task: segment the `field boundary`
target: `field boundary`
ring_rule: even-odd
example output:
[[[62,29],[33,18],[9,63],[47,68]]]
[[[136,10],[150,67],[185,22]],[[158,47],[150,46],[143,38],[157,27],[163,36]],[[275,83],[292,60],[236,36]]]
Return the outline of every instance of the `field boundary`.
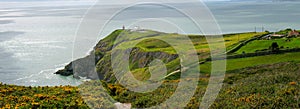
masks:
[[[225,58],[217,58],[213,60],[218,60],[231,59],[244,58],[251,57],[262,56],[276,54],[292,53],[293,52],[300,52],[300,48],[294,48],[292,49],[283,49],[276,51],[270,51],[272,50],[265,51],[261,51],[253,53],[237,54],[231,55],[227,55],[227,57]],[[211,58],[207,58],[205,62],[212,61],[212,59]]]
[[[244,46],[248,43],[252,41],[256,40],[264,36],[269,34],[268,32],[267,34],[259,35],[254,36],[254,37],[247,40],[243,41],[236,46],[234,47],[230,50],[226,51],[226,54],[234,53],[235,52],[240,49],[240,48]]]

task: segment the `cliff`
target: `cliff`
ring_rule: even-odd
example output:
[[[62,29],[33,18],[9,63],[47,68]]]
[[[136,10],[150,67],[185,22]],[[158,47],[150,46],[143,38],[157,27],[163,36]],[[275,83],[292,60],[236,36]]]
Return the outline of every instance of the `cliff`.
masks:
[[[64,76],[68,76],[72,75],[76,78],[85,77],[89,79],[100,79],[109,82],[109,81],[114,82],[115,80],[111,66],[111,53],[113,48],[117,47],[116,50],[121,49],[125,50],[130,52],[129,62],[130,69],[133,71],[138,71],[139,69],[143,69],[147,68],[150,63],[155,59],[160,59],[165,63],[169,63],[173,61],[178,61],[178,55],[174,53],[174,49],[164,42],[152,38],[157,37],[161,37],[166,35],[173,36],[170,34],[164,33],[148,30],[139,31],[125,30],[116,30],[103,39],[99,41],[97,45],[94,48],[93,52],[89,53],[91,54],[81,59],[78,59],[70,63],[63,69],[56,72],[55,74],[59,74]],[[130,48],[125,46],[135,41],[141,41],[136,47]],[[175,64],[171,66],[174,70],[179,68],[179,64]],[[117,36],[121,40],[116,41]],[[148,73],[143,71],[142,71],[138,73]],[[146,74],[138,74],[141,75],[148,75]],[[160,50],[162,49],[168,49],[166,50]]]

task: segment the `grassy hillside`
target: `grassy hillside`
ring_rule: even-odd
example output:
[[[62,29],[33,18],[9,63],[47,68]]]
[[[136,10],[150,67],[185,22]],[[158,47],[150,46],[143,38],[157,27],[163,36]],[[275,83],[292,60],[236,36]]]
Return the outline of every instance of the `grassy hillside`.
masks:
[[[220,93],[215,102],[211,108],[262,108],[300,108],[300,84],[299,86],[300,81],[299,76],[300,78],[299,69],[299,63],[291,62],[287,62],[285,63],[273,64],[254,67],[233,71],[227,73],[223,87]]]
[[[283,62],[285,63],[272,64],[246,68],[227,72],[222,89],[211,108],[276,108],[280,107],[285,108],[299,108],[300,92],[300,79],[299,68],[300,64],[295,62]],[[60,108],[88,108],[82,99],[77,88],[68,86],[64,87],[28,87],[9,85],[4,85],[2,84],[0,88],[0,107],[8,107],[12,108],[17,107],[22,108],[51,108],[55,107]],[[109,108],[102,105],[100,105],[106,102],[100,95],[104,95],[101,93],[107,93],[111,95],[111,97],[117,101],[125,103],[132,103],[133,108],[143,108],[156,105],[164,101],[173,94],[177,87],[179,80],[166,80],[159,88],[152,92],[148,93],[137,93],[130,91],[118,84],[114,84],[97,81],[86,82],[83,86],[80,86],[83,92],[93,91],[95,92],[84,94],[84,98],[89,105],[98,108]],[[186,108],[197,108],[200,104],[201,97],[203,96],[209,77],[203,76],[199,81],[198,87],[196,92],[188,104]],[[104,85],[108,92],[104,91],[99,85]],[[92,104],[96,102],[98,104]]]
[[[210,47],[205,37],[200,35],[186,35],[171,33],[166,33],[149,30],[134,31],[130,30],[115,30],[108,36],[100,41],[94,48],[94,53],[96,58],[96,62],[92,62],[88,63],[93,56],[90,55],[84,58],[76,60],[68,65],[65,69],[58,71],[57,74],[68,75],[74,74],[75,77],[87,77],[93,79],[94,68],[83,67],[81,66],[91,65],[96,63],[96,70],[98,74],[99,78],[107,81],[114,82],[116,80],[112,74],[113,74],[111,66],[111,52],[113,54],[112,47],[114,51],[130,50],[128,49],[134,47],[134,51],[131,51],[130,58],[130,62],[129,66],[136,76],[137,77],[142,80],[147,78],[149,75],[147,67],[155,58],[160,57],[167,66],[168,73],[179,70],[180,66],[178,56],[176,58],[177,52],[175,49],[176,47],[184,50],[188,53],[193,49],[189,47],[189,44],[195,48],[199,58],[199,61],[202,61],[209,57]],[[244,33],[228,34],[224,35],[225,44],[228,50],[229,49],[236,46],[241,42],[260,35],[265,34],[265,32],[257,33],[252,32],[248,33]],[[72,67],[76,68],[75,73]],[[215,38],[217,37],[207,36],[210,37]],[[220,43],[218,42],[211,42],[214,43]]]
[[[176,52],[168,43],[163,41],[165,39],[173,39],[175,43],[176,41],[177,40],[181,42],[182,42],[181,45],[185,45],[185,43],[190,41],[191,40],[195,47],[198,52],[198,53],[209,52],[209,45],[206,40],[205,36],[197,35],[188,35],[176,34],[164,33],[150,30],[146,30],[142,32],[134,32],[126,30],[116,30],[111,34],[107,37],[100,41],[98,45],[101,45],[101,43],[106,43],[111,46],[115,43],[117,49],[126,49],[133,44],[136,44],[136,48],[137,47],[149,52],[161,51],[172,54],[175,54]],[[240,42],[248,39],[253,37],[265,34],[265,32],[261,32],[253,33],[255,32],[250,32],[248,33],[224,34],[224,38],[226,47],[229,49]],[[189,37],[189,40],[183,38],[181,37],[185,36]],[[115,41],[117,36],[118,38],[119,36],[118,41]]]

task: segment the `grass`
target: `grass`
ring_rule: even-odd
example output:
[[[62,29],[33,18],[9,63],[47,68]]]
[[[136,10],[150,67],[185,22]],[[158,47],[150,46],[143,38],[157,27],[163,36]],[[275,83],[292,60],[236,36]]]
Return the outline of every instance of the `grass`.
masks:
[[[148,80],[151,76],[150,71],[149,73],[149,68],[140,68],[132,70],[131,71],[131,72],[136,79],[142,81]],[[167,73],[168,74],[174,71],[179,69],[180,67],[179,63],[180,64],[179,58],[176,58],[176,59],[170,62],[166,63]],[[180,75],[177,75],[173,76],[167,79],[178,79]]]
[[[144,108],[160,104],[173,94],[177,87],[179,80],[166,80],[160,87],[152,92],[146,93],[138,93],[130,91],[119,84],[115,84],[95,81],[86,82],[80,86],[81,95],[79,92],[79,88],[67,86],[59,87],[29,87],[0,84],[0,107],[7,108],[84,108],[88,108],[87,104],[94,108],[111,108],[113,100],[106,99],[104,95],[107,93],[116,101],[124,103],[131,103],[134,108]],[[300,86],[300,79],[299,68],[300,64],[295,62],[283,62],[285,63],[272,64],[246,68],[233,71],[227,71],[223,86],[216,100],[213,104],[211,108],[276,108],[280,107],[285,108],[299,108]],[[200,104],[202,95],[204,95],[209,76],[200,78],[197,89],[186,108],[197,108]],[[106,90],[100,87],[100,84],[104,86]],[[83,102],[82,96],[86,100]],[[109,105],[103,105],[105,104],[111,104]]]
[[[140,34],[140,38],[141,36],[142,38],[135,39],[128,41],[123,42],[119,44],[116,48],[117,49],[127,49],[131,47],[138,47],[144,50],[145,51],[149,52],[162,51],[167,52],[165,53],[175,54],[175,52],[173,48],[168,44],[167,43],[157,39],[165,39],[169,37],[173,37],[173,35],[171,34],[153,33],[153,34],[157,36],[146,37],[142,37],[145,35]],[[128,37],[126,36],[121,36],[124,37]],[[146,34],[149,35],[151,34]],[[156,38],[153,38],[154,37]]]
[[[280,108],[278,107],[287,108],[299,108],[300,88],[300,84],[299,63],[293,62],[285,62],[283,63],[264,65],[258,66],[241,69],[238,71],[229,71],[227,72],[223,86],[215,102],[213,103],[211,108]],[[109,94],[116,100],[120,102],[127,103],[132,103],[133,108],[145,108],[157,105],[163,102],[173,94],[177,87],[179,80],[166,80],[160,87],[153,91],[148,93],[139,93],[131,91],[123,87],[119,84],[104,83]],[[189,109],[192,108],[199,108],[202,96],[204,95],[208,81],[208,76],[199,79],[199,83],[196,91],[185,108]],[[93,82],[87,84],[95,84],[93,80]]]
[[[120,35],[121,40],[116,41],[116,43],[120,42],[116,48],[114,49],[120,49],[125,50],[129,48],[130,47],[134,47],[134,46],[139,48],[144,52],[164,52],[170,54],[177,54],[176,48],[178,49],[185,50],[185,52],[192,52],[189,50],[191,50],[195,49],[198,55],[200,61],[203,60],[209,56],[210,48],[208,48],[214,46],[215,43],[221,43],[216,40],[209,45],[205,36],[197,35],[188,35],[188,38],[184,38],[183,35],[177,34],[170,34],[152,31],[136,32],[122,31],[121,33],[117,33]],[[229,34],[224,35],[225,44],[227,48],[233,47],[243,41],[266,33],[264,32],[259,32],[257,33],[251,32],[247,33],[243,33]],[[134,62],[129,64],[133,74],[140,80],[147,80],[150,76],[148,69],[134,67],[139,64],[136,63],[138,62]],[[179,69],[178,64],[179,66],[179,63],[174,61],[174,62],[167,63],[168,73],[170,73],[174,71]],[[173,78],[171,79],[175,79],[179,77],[180,76],[176,75],[171,77]],[[109,41],[108,39],[104,39],[104,41]],[[144,61],[140,59],[139,61]],[[117,35],[113,35],[114,37]],[[100,69],[104,69],[106,68],[102,68]],[[194,46],[190,45],[193,44]],[[111,37],[110,40],[112,40]]]
[[[252,57],[246,58],[230,59],[226,60],[227,62],[227,66],[226,70],[228,71],[240,69],[248,67],[251,67],[260,65],[276,63],[292,61],[300,61],[300,52],[295,52],[297,53],[292,53],[278,54],[262,56]],[[211,66],[211,62],[207,62],[207,63],[200,65],[200,68],[201,72],[208,73],[210,72]],[[223,60],[219,60],[217,61],[221,61]]]
[[[224,35],[225,44],[227,48],[227,50],[232,48],[236,45],[240,43],[242,41],[244,41],[254,37],[255,36],[259,36],[267,33],[265,32],[256,32],[258,33],[252,32],[248,32],[250,33],[246,33],[232,34]]]
[[[300,84],[299,86],[300,80],[299,67],[299,63],[289,62],[284,63],[274,64],[242,69],[241,70],[227,73],[225,78],[225,82],[221,91],[211,108],[269,108],[267,109],[274,108],[300,108],[299,102],[300,98]]]
[[[148,30],[144,32],[135,32],[123,31],[119,30],[119,31],[113,33],[118,33],[119,39],[119,40],[114,42],[117,43],[122,42],[115,48],[120,49],[126,49],[135,45],[135,46],[140,48],[144,50],[145,51],[151,52],[162,51],[171,54],[176,54],[176,50],[173,49],[177,47],[184,48],[188,45],[193,43],[194,47],[198,53],[206,53],[210,51],[209,47],[210,47],[205,36],[197,35],[192,35],[170,34],[164,33]],[[228,49],[232,48],[240,42],[259,35],[265,34],[267,32],[259,32],[257,33],[251,32],[247,33],[245,33],[227,34],[222,37],[224,37],[225,45]],[[116,39],[115,37],[113,38],[107,38],[102,41],[114,40]],[[183,36],[187,36],[189,38],[184,38]]]
[[[89,81],[77,87],[66,86],[56,87],[30,87],[0,84],[0,108],[77,108],[87,109],[89,105],[93,108],[112,108],[113,102],[131,103],[134,108],[145,108],[157,105],[163,102],[171,96],[175,91],[180,80],[165,80],[161,86],[155,90],[148,93],[138,93],[130,91],[119,84],[115,84],[96,81]],[[299,108],[300,90],[300,79],[299,68],[300,64],[296,62],[283,62],[285,63],[272,64],[246,68],[235,71],[227,71],[223,86],[216,100],[212,105],[211,108]],[[202,96],[204,95],[209,76],[199,78],[199,83],[195,93],[186,106],[187,109],[194,108],[199,108]],[[110,95],[112,99],[108,99],[106,94]],[[84,103],[82,97],[84,98],[85,102]]]
[[[0,84],[0,108],[2,107],[7,109],[14,108],[18,109],[19,108],[81,108],[85,109],[88,108],[81,97],[78,88],[69,86],[44,87],[30,87],[20,86],[10,85]]]
[[[282,46],[284,48],[296,48],[300,47],[300,39],[298,38],[291,38],[291,41],[286,41],[286,38],[281,38],[281,39],[265,40],[257,40],[250,42],[237,51],[235,52],[238,54],[242,54],[243,52],[248,53],[254,53],[255,51],[269,49],[269,48],[273,42],[277,42],[280,48]]]

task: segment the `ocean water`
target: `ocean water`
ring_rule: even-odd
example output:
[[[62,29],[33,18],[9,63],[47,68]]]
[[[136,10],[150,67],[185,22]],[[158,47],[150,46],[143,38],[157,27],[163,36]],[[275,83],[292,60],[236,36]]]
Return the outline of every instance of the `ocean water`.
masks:
[[[257,28],[257,31],[261,31],[264,26],[265,30],[272,31],[276,31],[288,28],[300,29],[299,20],[300,16],[300,10],[296,8],[300,5],[300,2],[212,2],[207,4],[208,8],[209,7],[216,18],[218,23],[220,26],[223,33],[240,32],[250,31],[254,31],[255,27]]]
[[[82,3],[62,2],[49,2],[51,3],[43,2],[0,2],[1,7],[0,8],[0,81],[7,84],[28,85],[36,86],[38,85],[43,86],[50,85],[48,86],[61,85],[78,85],[82,81],[69,77],[65,77],[53,74],[57,70],[62,68],[72,60],[72,51],[74,35],[81,18],[86,10],[92,3],[88,3],[82,4]]]
[[[94,2],[75,1],[54,1],[46,2],[32,1],[30,2],[0,2],[0,82],[10,84],[39,86],[72,85],[78,85],[82,81],[69,77],[65,77],[52,74],[57,70],[62,68],[68,63],[74,59],[84,56],[88,51],[88,49],[76,51],[73,47],[75,35],[79,25],[86,12]],[[263,26],[265,30],[273,31],[277,31],[281,29],[290,28],[300,29],[299,21],[300,17],[300,11],[298,7],[300,3],[296,2],[279,2],[275,3],[271,2],[206,2],[207,5],[215,17],[223,33],[228,33],[247,32],[254,31],[255,26],[259,32]],[[164,18],[168,18],[184,25],[188,22],[182,17],[170,14],[160,14],[160,12],[168,12],[168,9],[161,9],[151,6],[145,6],[129,10],[126,16],[121,16],[120,19],[114,19],[116,23],[108,27],[104,34],[106,34],[120,27],[133,19],[142,18],[151,18],[151,16],[138,16],[138,13],[144,13],[145,11],[154,12]],[[104,16],[111,16],[113,11],[117,11],[117,5],[98,7],[99,9],[104,10],[102,14],[95,14],[96,18],[90,20],[101,20],[105,21],[109,19],[95,19]],[[165,27],[158,22],[153,21],[153,26],[146,26],[143,28],[158,30],[166,32],[176,32],[176,29]],[[187,31],[184,33],[195,34],[202,34],[190,26],[183,26]],[[92,48],[97,41],[91,39],[85,48]],[[183,4],[173,4],[186,8],[190,8],[194,5],[187,3]],[[105,35],[95,38],[102,39]],[[81,54],[74,57],[73,54]],[[198,9],[194,7],[196,12]]]

